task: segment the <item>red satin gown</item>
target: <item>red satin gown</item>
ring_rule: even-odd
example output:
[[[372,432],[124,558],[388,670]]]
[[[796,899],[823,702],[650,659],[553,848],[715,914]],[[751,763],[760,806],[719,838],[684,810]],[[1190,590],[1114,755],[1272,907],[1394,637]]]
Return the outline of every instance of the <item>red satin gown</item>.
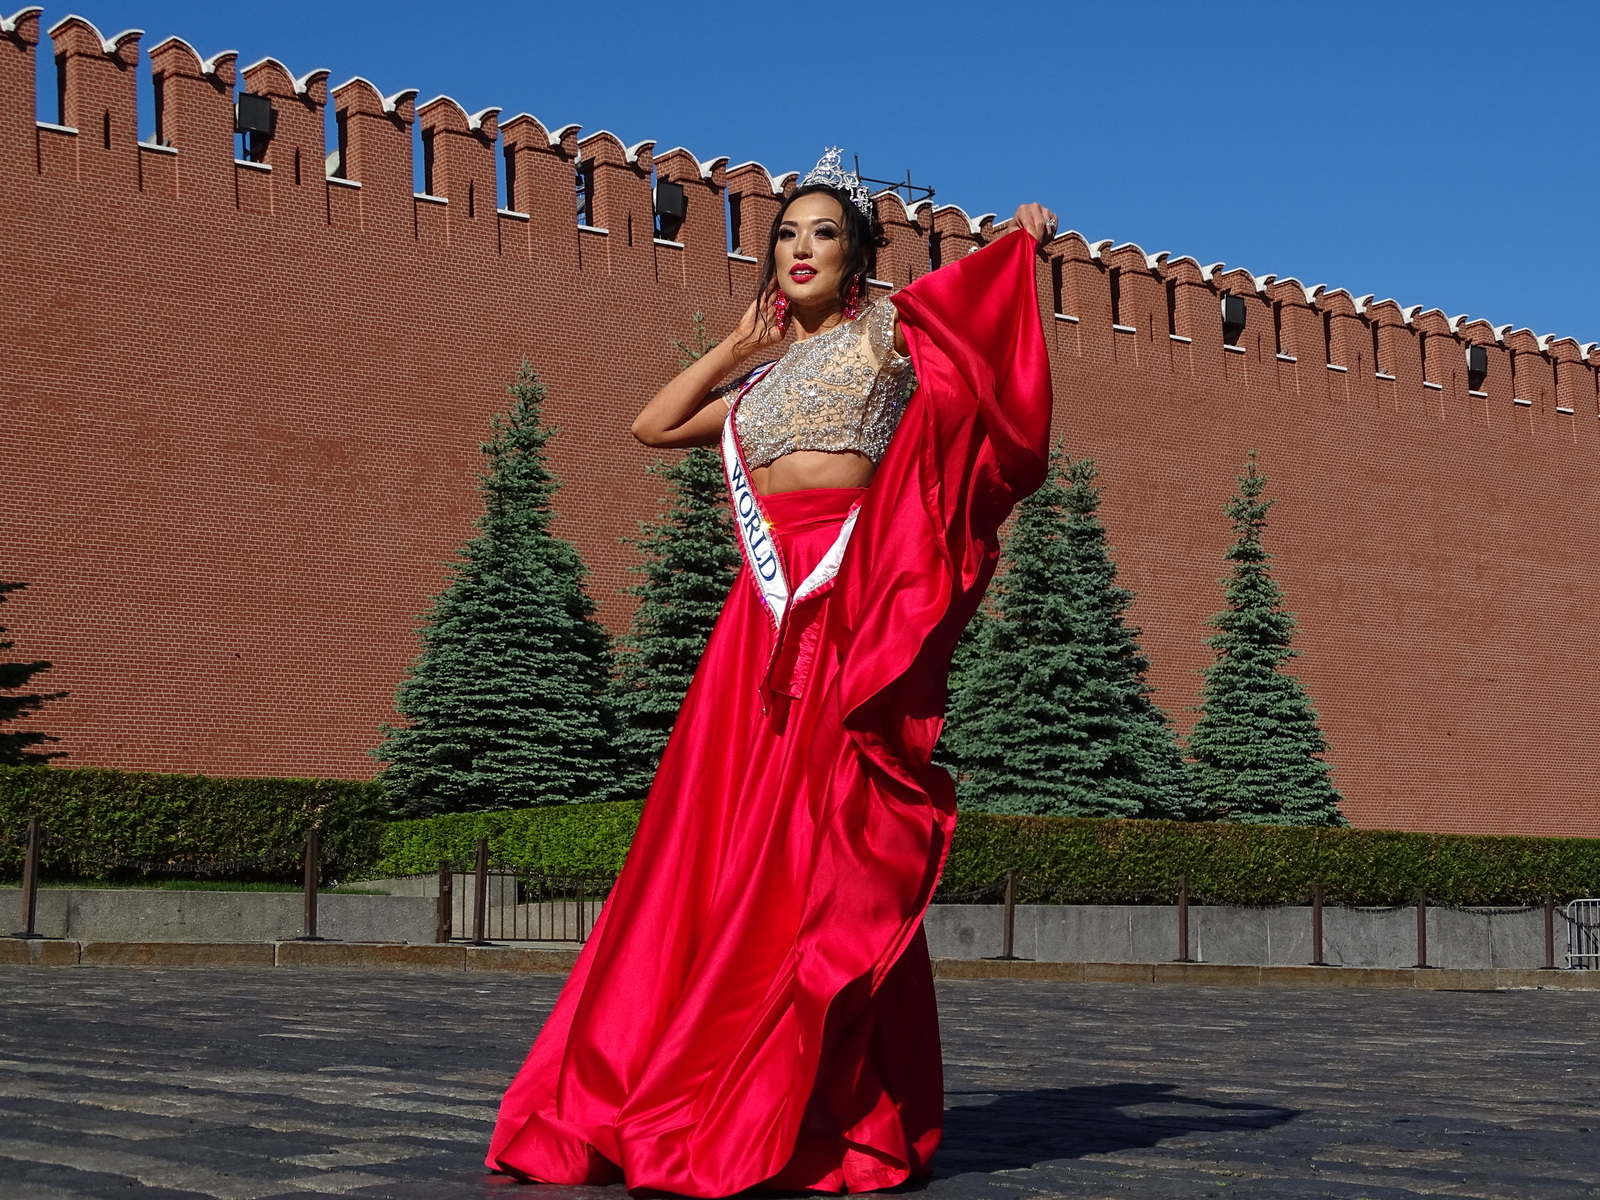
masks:
[[[940,1137],[943,1101],[937,1010],[921,919],[943,866],[955,820],[954,787],[930,758],[941,727],[949,657],[993,572],[1000,522],[1044,477],[1052,394],[1036,299],[1033,242],[1020,231],[915,282],[894,297],[920,383],[869,489],[815,489],[761,498],[790,579],[802,580],[832,544],[852,503],[864,501],[833,588],[792,605],[778,630],[744,567],[714,630],[660,765],[625,867],[554,1009],[502,1103],[486,1163],[522,1180],[566,1184],[626,1183],[631,1190],[722,1198],[754,1186],[836,1192],[882,1189],[926,1173]]]

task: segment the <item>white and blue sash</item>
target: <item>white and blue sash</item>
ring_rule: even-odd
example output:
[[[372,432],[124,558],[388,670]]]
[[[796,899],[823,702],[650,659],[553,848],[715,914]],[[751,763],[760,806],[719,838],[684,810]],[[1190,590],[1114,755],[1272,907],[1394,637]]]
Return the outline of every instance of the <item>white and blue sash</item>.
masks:
[[[842,522],[839,535],[818,564],[792,594],[778,545],[772,535],[772,525],[752,484],[737,429],[736,414],[745,394],[777,364],[769,363],[750,372],[740,386],[725,421],[722,437],[722,453],[735,524],[743,556],[759,595],[777,630],[782,628],[784,617],[792,605],[831,587],[837,575],[860,510],[860,501],[853,505]]]

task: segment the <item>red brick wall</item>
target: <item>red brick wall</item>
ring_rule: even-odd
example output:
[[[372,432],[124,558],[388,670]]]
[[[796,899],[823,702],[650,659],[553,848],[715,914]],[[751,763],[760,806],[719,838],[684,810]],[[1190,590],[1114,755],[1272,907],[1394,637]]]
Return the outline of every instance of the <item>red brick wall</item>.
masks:
[[[77,764],[238,774],[364,776],[396,683],[415,650],[414,627],[476,512],[477,445],[523,355],[550,383],[564,532],[583,548],[606,619],[620,626],[630,553],[617,542],[655,509],[659,493],[626,429],[635,409],[672,371],[695,310],[724,331],[748,300],[756,267],[725,254],[724,189],[741,195],[747,247],[770,221],[781,177],[579,132],[379,91],[360,79],[329,92],[325,74],[297,80],[271,59],[242,72],[229,57],[206,63],[175,38],[153,49],[171,154],[135,142],[137,37],[112,46],[76,19],[51,32],[66,73],[66,132],[34,121],[34,19],[23,17],[0,40],[0,196],[7,246],[0,300],[0,438],[6,534],[0,576],[30,583],[4,609],[22,653],[54,659],[50,685],[72,691],[44,720]],[[1269,535],[1279,576],[1302,623],[1298,669],[1319,706],[1351,820],[1370,827],[1589,834],[1600,832],[1594,654],[1600,621],[1589,601],[1597,576],[1596,368],[1579,346],[1305,287],[1066,235],[1051,245],[1039,276],[1056,377],[1059,435],[1101,465],[1108,523],[1165,706],[1187,726],[1228,534],[1220,509],[1249,449],[1257,449],[1279,501]],[[980,239],[957,208],[907,210],[889,196],[879,202],[893,240],[878,273],[898,286],[927,268],[927,232],[940,231],[945,261]],[[272,95],[279,117],[264,171],[233,162],[230,107],[236,87]],[[690,192],[680,248],[651,238],[651,169]],[[345,114],[347,184],[324,180],[324,104]],[[579,151],[595,172],[595,232],[576,229],[572,172]],[[412,196],[411,124],[433,141],[433,200]],[[1218,293],[1243,296],[1249,316],[1241,353],[1223,348]],[[1468,395],[1462,345],[1488,347],[1487,396]],[[495,153],[516,156],[514,214],[497,211]],[[1112,329],[1110,270],[1118,273],[1120,331]]]

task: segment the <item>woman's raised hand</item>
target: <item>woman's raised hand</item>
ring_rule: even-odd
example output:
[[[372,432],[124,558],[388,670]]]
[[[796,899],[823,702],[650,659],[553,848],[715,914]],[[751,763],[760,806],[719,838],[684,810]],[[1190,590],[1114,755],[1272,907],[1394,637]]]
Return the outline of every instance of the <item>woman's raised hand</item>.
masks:
[[[1026,203],[1018,207],[1011,221],[1012,227],[1022,227],[1038,242],[1044,242],[1054,237],[1057,229],[1058,221],[1055,213],[1038,203]]]
[[[729,342],[737,360],[779,344],[784,339],[784,332],[779,326],[773,303],[778,293],[776,286],[759,301],[753,301],[730,336]]]

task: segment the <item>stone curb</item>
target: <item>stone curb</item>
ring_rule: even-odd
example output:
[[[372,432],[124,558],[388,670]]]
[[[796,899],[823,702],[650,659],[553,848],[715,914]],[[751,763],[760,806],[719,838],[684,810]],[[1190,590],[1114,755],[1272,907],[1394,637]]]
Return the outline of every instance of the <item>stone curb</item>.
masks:
[[[273,946],[263,943],[81,942],[78,960],[80,965],[114,967],[260,967],[273,965]]]
[[[378,943],[311,942],[245,943],[160,942],[83,942],[61,939],[23,939],[0,937],[0,966],[265,967],[403,969],[451,971],[484,970],[566,974],[575,963],[578,950],[527,947]]]
[[[1239,965],[1171,962],[1150,964],[1093,963],[939,959],[932,962],[936,979],[1013,979],[1095,983],[1178,983],[1233,986],[1345,988],[1409,988],[1427,990],[1494,990],[1518,988],[1600,989],[1600,971],[1552,970],[1521,968],[1454,969],[1450,968],[1384,968]]]
[[[273,967],[517,972],[565,974],[577,960],[578,950],[539,947],[323,942],[233,943],[169,942],[80,942],[69,940],[0,938],[0,966],[197,967]],[[1600,989],[1600,971],[1523,969],[1379,968],[1240,965],[1172,962],[1142,964],[935,959],[932,973],[940,979],[1007,979],[1091,983],[1175,983],[1249,987],[1404,988],[1427,990],[1492,990],[1522,988]]]
[[[458,944],[387,944],[291,941],[275,943],[269,948],[275,950],[274,966],[285,967],[402,968],[459,971],[466,969],[466,947]]]
[[[50,939],[34,939],[0,938],[0,965],[70,966],[77,965],[80,959],[80,944],[75,941],[65,941]]]

